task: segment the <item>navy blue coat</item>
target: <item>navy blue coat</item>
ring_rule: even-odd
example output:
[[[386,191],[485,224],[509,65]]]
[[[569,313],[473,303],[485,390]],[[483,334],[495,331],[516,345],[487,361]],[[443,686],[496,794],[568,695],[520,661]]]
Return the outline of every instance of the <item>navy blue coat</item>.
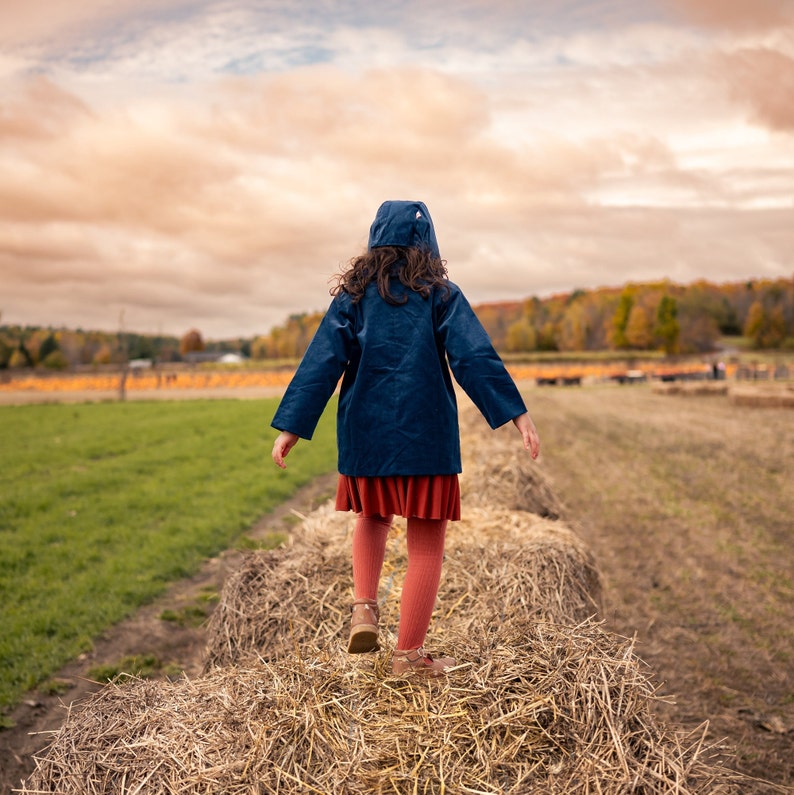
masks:
[[[494,429],[526,411],[525,404],[485,331],[459,287],[448,281],[449,293],[437,286],[427,298],[403,286],[395,277],[390,287],[395,296],[407,295],[407,303],[392,305],[381,298],[374,283],[357,304],[344,292],[335,297],[308,348],[272,420],[272,426],[309,440],[327,403],[342,377],[337,417],[338,472],[352,476],[379,476],[453,474],[462,471],[456,397],[449,370]]]

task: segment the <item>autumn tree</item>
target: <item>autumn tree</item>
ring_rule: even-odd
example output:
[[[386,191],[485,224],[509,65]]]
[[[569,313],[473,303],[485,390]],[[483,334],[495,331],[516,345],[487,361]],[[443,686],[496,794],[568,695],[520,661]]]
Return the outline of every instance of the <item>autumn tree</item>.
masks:
[[[534,331],[534,349],[540,351],[553,351],[558,349],[558,331],[556,323],[560,315],[561,306],[559,297],[542,301],[535,296],[524,303],[524,320]]]
[[[294,314],[290,316],[284,325],[273,328],[268,335],[258,336],[251,344],[251,357],[257,359],[271,359],[282,358],[291,359],[300,358],[308,346],[324,316],[322,312]]]
[[[752,340],[754,347],[762,347],[760,343],[766,320],[763,304],[758,299],[750,306],[743,330],[744,335]]]
[[[508,331],[513,324],[525,319],[524,304],[517,302],[501,302],[480,305],[473,308],[478,318],[487,332],[494,346],[498,349],[506,349],[507,343]]]
[[[616,309],[611,321],[611,344],[613,348],[620,349],[625,349],[630,347],[630,343],[627,337],[626,332],[631,312],[634,305],[634,292],[632,288],[625,288],[621,295]]]
[[[259,335],[253,339],[250,345],[250,357],[256,360],[261,360],[269,358],[268,348],[270,337],[270,335]]]
[[[504,348],[509,352],[525,352],[535,350],[536,346],[536,334],[534,329],[525,318],[512,323],[507,329],[504,342]]]
[[[558,335],[557,340],[559,350],[566,351],[591,350],[599,349],[605,346],[605,338],[603,333],[605,318],[612,311],[609,298],[596,291],[587,291],[577,288],[567,299],[561,317],[557,323]]]
[[[29,357],[25,355],[23,347],[17,347],[12,352],[9,358],[8,365],[11,369],[16,369],[33,366]]]
[[[685,287],[686,301],[691,308],[699,314],[706,315],[714,320],[721,334],[728,335],[737,335],[741,333],[741,325],[737,308],[728,299],[722,287],[702,280]]]
[[[24,339],[20,339],[18,346],[15,352],[15,356],[12,356],[12,367],[33,367],[35,363],[32,355],[28,348]]]
[[[3,337],[0,337],[0,369],[8,368],[13,351],[13,346],[6,341]]]
[[[679,307],[680,337],[680,352],[684,354],[703,353],[714,350],[720,336],[719,328],[714,318],[706,314],[696,311],[696,308],[682,302]]]
[[[768,311],[760,300],[756,300],[749,309],[744,328],[744,335],[750,339],[753,347],[757,349],[778,347],[786,335],[785,321],[782,308],[779,304]]]
[[[573,351],[586,350],[588,346],[589,327],[583,302],[579,300],[573,300],[566,308],[560,322],[558,344],[560,351]]]
[[[39,348],[38,355],[39,362],[44,363],[51,354],[61,349],[54,335],[51,331],[42,342]]]
[[[769,347],[779,347],[786,337],[786,325],[782,306],[778,305],[773,308],[770,313],[766,341]]]
[[[40,364],[47,369],[56,370],[66,370],[69,366],[69,362],[63,352],[59,349],[56,349],[49,352],[46,357],[42,358]]]
[[[179,348],[180,354],[184,356],[185,354],[193,352],[201,352],[206,348],[202,337],[199,331],[195,329],[191,329],[182,336]]]
[[[24,350],[30,360],[30,366],[34,366],[42,363],[51,354],[60,348],[55,334],[50,328],[36,328],[30,331],[26,331],[22,336],[20,344],[24,344]]]
[[[666,355],[673,355],[679,351],[680,325],[677,318],[678,310],[676,299],[666,293],[661,299],[657,308],[654,336],[658,339]]]
[[[112,361],[112,350],[110,344],[106,342],[100,345],[94,352],[92,358],[92,363],[96,365],[109,365]]]
[[[653,327],[651,318],[647,309],[642,304],[634,304],[630,310],[624,333],[625,339],[627,346],[633,349],[646,350],[652,347],[653,341]]]

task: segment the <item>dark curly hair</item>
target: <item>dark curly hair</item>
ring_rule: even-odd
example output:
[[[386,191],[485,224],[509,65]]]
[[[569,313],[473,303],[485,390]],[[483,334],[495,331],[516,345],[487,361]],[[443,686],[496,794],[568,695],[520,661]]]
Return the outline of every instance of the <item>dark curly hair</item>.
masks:
[[[439,286],[449,294],[446,262],[424,249],[413,247],[382,246],[371,249],[350,260],[348,269],[335,276],[336,284],[329,292],[334,296],[346,291],[355,303],[361,300],[370,282],[376,282],[380,296],[391,305],[397,305],[407,302],[407,296],[397,297],[390,291],[390,279],[395,276],[406,287],[421,294],[425,298],[429,296],[433,288]]]

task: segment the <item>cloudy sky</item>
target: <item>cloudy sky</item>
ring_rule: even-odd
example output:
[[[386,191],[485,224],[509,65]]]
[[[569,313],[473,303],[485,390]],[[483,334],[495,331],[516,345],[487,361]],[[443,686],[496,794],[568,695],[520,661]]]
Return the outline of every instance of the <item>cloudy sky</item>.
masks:
[[[791,277],[794,273],[794,0],[392,0],[80,0],[0,0],[0,322],[180,334],[195,326],[209,339],[265,333],[292,313],[326,308],[330,276],[365,246],[369,224],[383,199],[419,199],[428,203],[451,277],[475,303],[651,279],[735,281],[751,277]]]

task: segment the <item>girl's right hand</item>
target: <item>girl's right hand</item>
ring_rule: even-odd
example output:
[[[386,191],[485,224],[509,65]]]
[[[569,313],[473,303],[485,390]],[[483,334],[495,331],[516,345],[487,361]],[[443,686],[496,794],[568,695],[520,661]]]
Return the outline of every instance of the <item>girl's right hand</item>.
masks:
[[[282,431],[275,441],[272,452],[272,458],[276,465],[285,470],[286,466],[284,459],[300,438],[296,434],[286,431]]]
[[[528,413],[525,413],[516,417],[512,420],[517,429],[521,433],[525,450],[529,450],[533,459],[537,459],[540,451],[540,445],[538,433],[533,422]]]

